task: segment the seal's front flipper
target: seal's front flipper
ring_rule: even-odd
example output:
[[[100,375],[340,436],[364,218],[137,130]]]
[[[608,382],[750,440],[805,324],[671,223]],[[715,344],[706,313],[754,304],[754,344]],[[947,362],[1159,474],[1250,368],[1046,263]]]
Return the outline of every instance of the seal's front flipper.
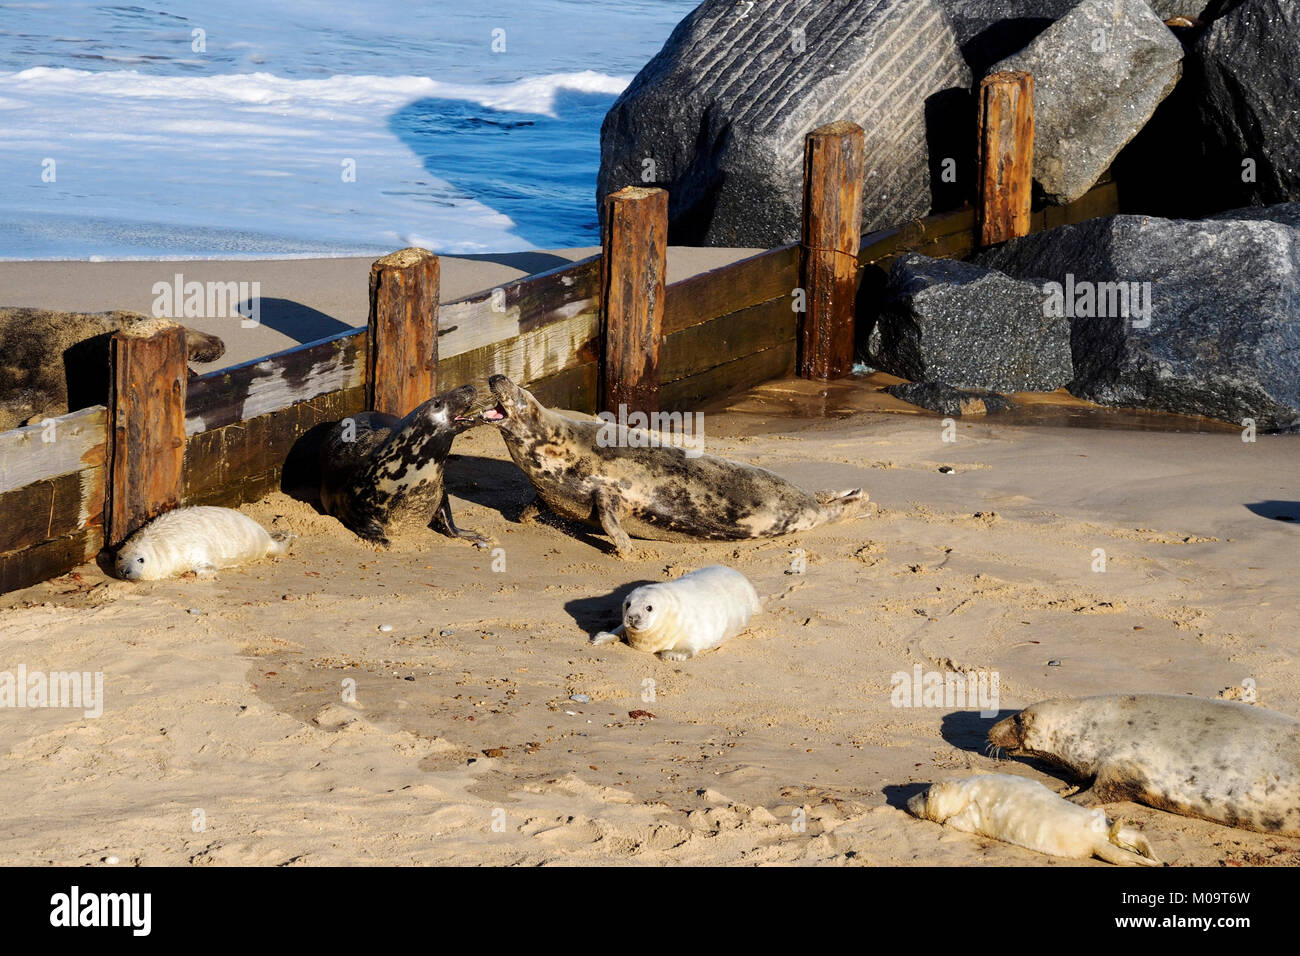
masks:
[[[658,656],[663,660],[677,662],[686,661],[696,655],[694,649],[669,649],[658,652]]]
[[[623,558],[631,557],[634,551],[631,539],[620,523],[620,515],[625,509],[621,498],[607,491],[600,491],[597,495],[595,510],[603,530],[613,543],[616,556]]]
[[[612,631],[606,631],[600,632],[590,638],[588,642],[592,645],[602,645],[614,642],[620,640],[625,628],[624,624],[620,624]]]
[[[472,541],[476,547],[487,548],[491,541],[479,532],[471,529],[460,529],[456,526],[452,514],[448,495],[444,492],[441,503],[434,517],[434,523],[437,528],[449,536],[462,538]]]
[[[272,556],[277,556],[285,554],[289,552],[292,541],[296,540],[298,536],[292,533],[281,531],[276,531],[271,533],[272,543],[267,553]]]
[[[534,525],[541,514],[543,507],[540,496],[534,495],[530,502],[526,505],[519,515],[518,520],[519,524]]]

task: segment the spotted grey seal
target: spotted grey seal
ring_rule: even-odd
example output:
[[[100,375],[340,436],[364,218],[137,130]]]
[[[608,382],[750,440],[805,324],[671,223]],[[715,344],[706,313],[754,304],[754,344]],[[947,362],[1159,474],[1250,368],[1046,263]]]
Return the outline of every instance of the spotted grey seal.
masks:
[[[385,546],[390,544],[389,535],[409,528],[427,527],[432,521],[449,536],[469,538],[480,544],[487,541],[476,531],[459,529],[454,523],[443,479],[444,465],[456,435],[481,422],[471,412],[478,394],[474,386],[466,385],[427,400],[403,418],[371,411],[347,418],[334,425],[321,448],[321,507],[361,537]]]
[[[863,509],[868,498],[861,489],[810,494],[767,470],[710,455],[691,455],[682,447],[627,440],[633,429],[607,423],[572,419],[542,406],[530,393],[499,374],[488,381],[497,405],[480,416],[499,428],[512,459],[527,475],[542,503],[561,516],[602,528],[621,557],[632,552],[631,537],[667,541],[752,539],[797,532],[854,515]]]
[[[1300,837],[1300,720],[1255,706],[1234,702],[1173,695],[1137,694],[1049,700],[1035,704],[993,726],[987,737],[993,747],[1039,757],[1061,766],[1092,787],[1075,799],[1083,803],[1105,803],[1129,800],[1164,810],[1257,831]]]

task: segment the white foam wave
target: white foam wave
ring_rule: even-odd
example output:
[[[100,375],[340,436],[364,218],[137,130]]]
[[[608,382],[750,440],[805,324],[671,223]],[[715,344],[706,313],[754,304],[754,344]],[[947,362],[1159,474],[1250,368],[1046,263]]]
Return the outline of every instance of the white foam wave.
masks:
[[[17,72],[0,72],[0,91],[25,96],[68,94],[131,99],[165,99],[171,102],[199,100],[231,106],[262,106],[283,110],[301,107],[318,109],[322,106],[395,108],[422,98],[442,98],[466,101],[497,110],[554,116],[556,96],[562,91],[587,92],[616,95],[624,89],[631,78],[592,71],[550,74],[502,84],[458,84],[417,76],[336,75],[325,79],[296,79],[258,72],[201,76],[159,76],[128,69],[97,72],[65,68],[37,67]]]

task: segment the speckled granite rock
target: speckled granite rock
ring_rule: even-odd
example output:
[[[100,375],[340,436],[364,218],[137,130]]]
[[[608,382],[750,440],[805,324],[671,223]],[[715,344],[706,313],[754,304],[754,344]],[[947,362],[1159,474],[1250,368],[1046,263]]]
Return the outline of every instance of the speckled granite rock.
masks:
[[[853,120],[866,130],[866,185],[863,202],[865,231],[928,214],[943,186],[931,167],[969,147],[970,76],[947,18],[934,0],[706,0],[679,24],[662,49],[641,71],[607,113],[602,129],[597,198],[628,185],[658,185],[670,190],[670,239],[674,244],[770,247],[797,241],[801,230],[804,136],[833,120]]]
[[[963,262],[908,254],[899,258],[891,269],[884,307],[871,338],[869,363],[882,370],[916,382],[947,382],[958,386],[1007,391],[1050,391],[1067,385],[1072,378],[1069,323],[1064,317],[1044,315],[1044,294],[1039,283],[1014,279],[1001,273]]]
[[[960,389],[942,382],[911,382],[887,386],[884,390],[890,395],[939,414],[958,417],[972,417],[1002,412],[1012,407],[1012,403],[1007,397],[992,391],[976,389]]]
[[[1140,131],[1163,99],[1172,91],[1181,74],[1182,44],[1142,0],[1084,0],[1021,51],[997,63],[988,71],[1019,70],[1035,74],[1035,133],[1034,178],[1050,201],[1063,204],[1076,200],[1093,186],[1125,145]]]
[[[1300,419],[1300,230],[1265,219],[1173,220],[1128,215],[1101,218],[1016,239],[972,257],[978,264],[1016,276],[1057,282],[1071,319],[1071,343],[1075,377],[1069,391],[1098,403],[1202,415],[1232,422],[1253,419],[1261,430],[1292,429]],[[1101,283],[1130,285],[1130,300],[1138,303],[1127,319],[1115,311],[1113,295],[1103,293]]]

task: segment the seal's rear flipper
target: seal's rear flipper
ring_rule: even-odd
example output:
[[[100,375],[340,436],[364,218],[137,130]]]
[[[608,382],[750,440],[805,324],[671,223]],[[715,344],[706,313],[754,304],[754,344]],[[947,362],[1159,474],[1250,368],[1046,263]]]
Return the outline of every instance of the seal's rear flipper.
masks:
[[[869,495],[861,488],[846,490],[815,492],[815,498],[822,507],[827,522],[833,522],[853,517],[863,512],[869,502]]]
[[[1155,866],[1164,866],[1163,862],[1156,857],[1150,844],[1146,837],[1137,831],[1122,826],[1121,821],[1117,820],[1109,828],[1108,843],[1097,850],[1097,855],[1108,862],[1119,864]]]
[[[292,541],[297,539],[297,535],[292,533],[281,531],[270,532],[272,543],[268,551],[268,555],[275,556],[283,555],[289,552]]]

